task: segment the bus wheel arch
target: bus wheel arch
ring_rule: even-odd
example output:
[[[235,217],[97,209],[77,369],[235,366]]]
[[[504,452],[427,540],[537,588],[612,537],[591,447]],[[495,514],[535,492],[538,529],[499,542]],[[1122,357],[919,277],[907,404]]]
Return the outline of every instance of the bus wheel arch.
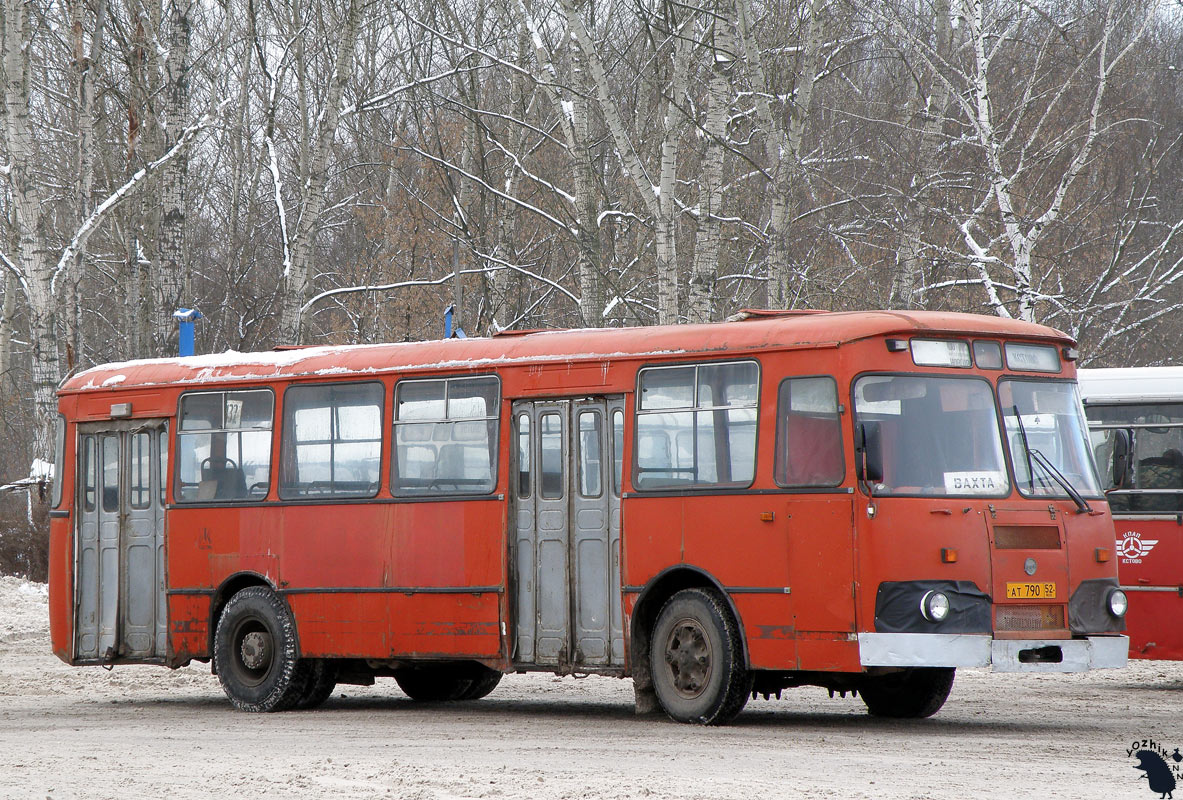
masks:
[[[700,568],[687,565],[678,565],[662,571],[652,578],[641,591],[629,619],[629,663],[637,698],[637,713],[649,713],[659,710],[653,690],[653,677],[650,664],[651,637],[659,615],[666,603],[678,592],[687,589],[703,589],[717,592],[737,627],[744,666],[750,664],[748,644],[741,617],[731,596],[714,576]]]
[[[231,598],[243,590],[255,586],[275,592],[275,586],[268,580],[257,572],[238,572],[225,579],[219,587],[215,590],[209,604],[209,625],[206,636],[206,644],[214,674],[218,674],[217,663],[214,659],[214,637],[218,629],[218,621]]]

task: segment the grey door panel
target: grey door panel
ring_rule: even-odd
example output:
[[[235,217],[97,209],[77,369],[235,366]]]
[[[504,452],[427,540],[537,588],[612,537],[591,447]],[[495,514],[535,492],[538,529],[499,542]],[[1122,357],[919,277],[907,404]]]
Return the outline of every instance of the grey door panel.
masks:
[[[163,494],[167,429],[163,420],[99,423],[79,426],[76,547],[75,656],[76,660],[125,661],[163,660],[167,653],[167,621],[164,580]]]
[[[612,411],[622,407],[622,398],[595,398],[574,400],[520,401],[514,404],[515,458],[513,497],[515,588],[515,662],[566,668],[621,666],[624,657],[619,568],[619,489],[613,471]]]

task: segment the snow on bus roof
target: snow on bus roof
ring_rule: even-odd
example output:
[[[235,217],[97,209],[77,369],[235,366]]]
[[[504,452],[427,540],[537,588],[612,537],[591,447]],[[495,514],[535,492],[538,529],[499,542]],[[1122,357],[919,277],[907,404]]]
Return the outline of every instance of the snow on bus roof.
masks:
[[[469,370],[524,363],[570,363],[584,361],[633,359],[708,352],[755,350],[783,347],[835,346],[873,336],[895,333],[925,333],[949,335],[1007,335],[1072,342],[1069,336],[1048,327],[987,316],[955,313],[882,311],[756,316],[740,322],[632,328],[548,330],[525,335],[382,344],[314,346],[262,352],[227,352],[184,357],[135,360],[98,365],[69,378],[61,388],[62,393],[156,385],[265,380],[291,376],[363,374],[417,367],[435,370]]]

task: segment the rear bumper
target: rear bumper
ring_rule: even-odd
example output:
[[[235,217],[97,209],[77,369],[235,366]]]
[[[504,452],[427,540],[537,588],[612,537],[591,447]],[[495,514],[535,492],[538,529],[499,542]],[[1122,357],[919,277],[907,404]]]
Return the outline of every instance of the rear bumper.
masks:
[[[1095,669],[1120,668],[1127,664],[1129,641],[1127,636],[1095,636],[1079,639],[1053,640],[1025,640],[995,639],[989,635],[971,634],[859,633],[860,663],[866,667],[878,666],[903,667],[989,667],[998,672],[1081,672]]]

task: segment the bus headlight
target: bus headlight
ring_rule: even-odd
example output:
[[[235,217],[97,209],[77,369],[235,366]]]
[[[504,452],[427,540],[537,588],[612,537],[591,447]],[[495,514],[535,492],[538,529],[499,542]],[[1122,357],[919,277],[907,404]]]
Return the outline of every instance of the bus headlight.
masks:
[[[1122,618],[1126,614],[1128,607],[1128,599],[1126,593],[1120,589],[1116,588],[1108,594],[1108,606],[1111,613],[1118,618]]]
[[[950,603],[947,595],[942,592],[930,590],[921,598],[920,609],[923,617],[930,622],[938,623],[943,621],[947,618],[950,611]]]

